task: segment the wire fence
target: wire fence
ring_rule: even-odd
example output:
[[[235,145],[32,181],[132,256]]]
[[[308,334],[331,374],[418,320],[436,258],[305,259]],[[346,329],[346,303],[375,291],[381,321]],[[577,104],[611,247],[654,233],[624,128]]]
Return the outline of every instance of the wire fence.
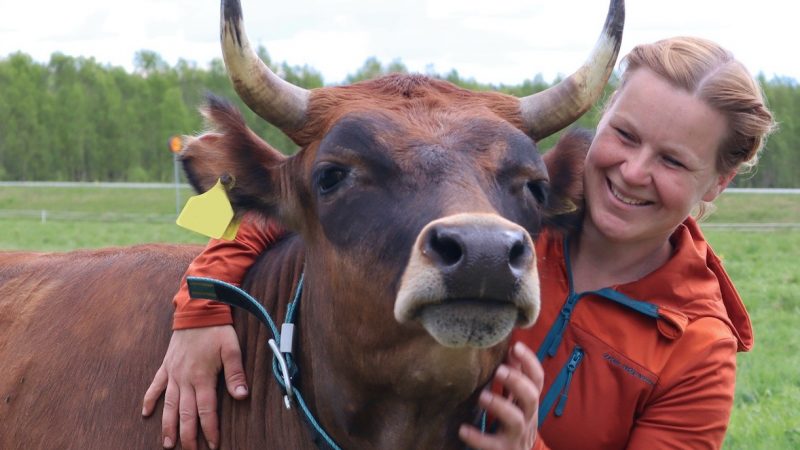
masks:
[[[176,187],[174,183],[143,183],[121,182],[52,182],[30,181],[0,181],[0,187],[20,187],[43,188],[102,188],[106,189],[110,188],[139,189],[173,189]],[[789,195],[800,195],[800,188],[728,188],[723,192],[734,194],[766,194]],[[182,189],[189,189],[190,185],[182,183],[177,186]]]
[[[55,210],[51,209],[31,210],[7,209],[0,209],[0,218],[37,220],[44,224],[49,221],[102,222],[157,223],[165,223],[174,222],[176,218],[176,214],[150,214],[119,212],[108,212],[100,213],[94,212],[72,211]]]
[[[175,189],[175,183],[144,183],[122,182],[51,182],[29,181],[0,181],[0,187],[19,187],[42,188],[97,188],[110,189],[118,188],[129,189]],[[177,186],[182,189],[191,187],[187,184],[181,183]]]

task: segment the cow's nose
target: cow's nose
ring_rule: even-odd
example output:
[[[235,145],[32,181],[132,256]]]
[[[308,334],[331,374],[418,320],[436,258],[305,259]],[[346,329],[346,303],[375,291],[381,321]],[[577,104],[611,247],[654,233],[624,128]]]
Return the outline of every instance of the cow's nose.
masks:
[[[512,227],[510,223],[499,222],[493,223],[466,223],[462,222],[450,224],[444,222],[430,227],[423,238],[422,252],[440,272],[451,296],[492,298],[503,300],[512,294],[518,280],[530,270],[534,253],[531,242],[526,231],[520,227]]]

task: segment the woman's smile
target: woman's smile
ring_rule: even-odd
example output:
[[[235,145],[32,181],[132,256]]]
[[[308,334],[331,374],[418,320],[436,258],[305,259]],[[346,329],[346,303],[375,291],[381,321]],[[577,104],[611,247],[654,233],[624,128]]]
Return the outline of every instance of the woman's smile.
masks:
[[[607,178],[606,180],[608,188],[612,196],[619,201],[626,205],[633,206],[646,206],[654,204],[654,202],[647,200],[635,198],[634,196],[624,193],[618,188],[613,184],[611,180]]]

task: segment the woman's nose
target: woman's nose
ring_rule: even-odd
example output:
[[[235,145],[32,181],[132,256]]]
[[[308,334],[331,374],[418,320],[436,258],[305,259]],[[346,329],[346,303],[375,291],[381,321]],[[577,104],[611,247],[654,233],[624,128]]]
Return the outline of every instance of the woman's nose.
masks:
[[[651,180],[651,158],[647,155],[647,151],[643,150],[627,156],[620,166],[621,175],[626,183],[633,186],[639,186],[648,184]]]

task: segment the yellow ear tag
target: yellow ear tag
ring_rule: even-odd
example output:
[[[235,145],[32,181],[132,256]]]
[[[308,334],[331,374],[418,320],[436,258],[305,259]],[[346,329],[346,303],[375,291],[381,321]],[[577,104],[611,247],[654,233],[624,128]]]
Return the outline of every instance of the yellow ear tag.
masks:
[[[177,225],[187,229],[215,239],[234,240],[239,226],[239,220],[234,220],[234,212],[227,195],[225,188],[219,179],[216,184],[206,192],[189,198],[187,202],[176,221]]]

